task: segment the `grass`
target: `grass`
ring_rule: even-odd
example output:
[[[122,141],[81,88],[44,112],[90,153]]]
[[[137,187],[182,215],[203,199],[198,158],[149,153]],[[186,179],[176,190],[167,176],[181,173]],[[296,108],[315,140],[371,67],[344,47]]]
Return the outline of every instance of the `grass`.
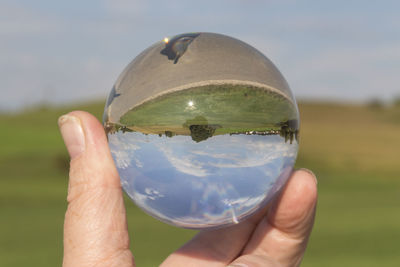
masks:
[[[400,215],[398,211],[400,198],[400,182],[398,175],[400,168],[398,154],[400,150],[400,120],[393,114],[398,114],[399,108],[374,109],[364,106],[340,105],[325,103],[310,103],[301,105],[300,109],[303,122],[301,129],[301,142],[298,166],[304,166],[314,170],[319,178],[319,199],[318,212],[315,226],[305,258],[304,266],[396,266],[400,260],[398,241],[400,237],[398,226],[400,222]]]
[[[157,134],[165,132],[165,130],[173,131],[179,134],[190,134],[188,127],[191,125],[217,125],[216,134],[231,133],[241,131],[250,131],[256,128],[263,129],[280,129],[279,123],[286,121],[296,119],[296,111],[292,104],[282,96],[276,93],[264,89],[240,85],[227,85],[209,85],[166,94],[144,103],[136,107],[129,111],[121,117],[120,123],[134,130]],[[209,97],[212,91],[213,98]]]
[[[399,157],[400,145],[400,107],[376,108],[359,105],[341,105],[329,103],[302,103],[300,107],[301,115],[300,150],[297,166],[311,168],[319,178],[319,201],[315,226],[302,266],[398,266],[399,261],[400,219],[399,205],[400,201]],[[68,158],[56,125],[57,117],[74,108],[87,110],[101,118],[103,104],[95,103],[77,107],[36,109],[13,115],[0,114],[0,174],[0,266],[60,266],[62,259],[62,230],[66,201]],[[129,228],[132,241],[132,249],[139,267],[156,266],[171,252],[191,237],[195,232],[169,226],[151,218],[126,200]]]

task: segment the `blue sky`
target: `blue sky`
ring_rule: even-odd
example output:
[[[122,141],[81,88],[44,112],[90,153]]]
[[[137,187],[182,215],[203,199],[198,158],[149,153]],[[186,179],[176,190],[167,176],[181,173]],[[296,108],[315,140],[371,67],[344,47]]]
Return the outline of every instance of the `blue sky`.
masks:
[[[117,0],[58,1],[42,0],[31,1],[0,0],[0,66],[1,94],[8,96],[0,98],[0,110],[13,110],[40,103],[54,104],[86,101],[92,99],[104,99],[124,67],[139,53],[148,46],[168,36],[184,32],[203,31],[222,33],[238,38],[257,48],[273,61],[285,76],[296,96],[301,99],[317,99],[355,101],[366,101],[372,98],[390,99],[400,95],[400,28],[400,1],[319,1],[262,0],[179,1],[175,0],[163,1]]]
[[[194,142],[190,136],[177,135],[171,138],[165,136],[151,135],[146,135],[136,132],[116,133],[108,135],[111,152],[121,177],[121,183],[126,193],[141,207],[154,216],[169,221],[174,221],[187,227],[195,227],[202,223],[206,223],[210,225],[237,220],[236,216],[241,217],[252,211],[267,198],[271,198],[284,183],[292,169],[297,153],[298,147],[297,142],[291,144],[279,136],[239,135],[218,135],[199,142]]]

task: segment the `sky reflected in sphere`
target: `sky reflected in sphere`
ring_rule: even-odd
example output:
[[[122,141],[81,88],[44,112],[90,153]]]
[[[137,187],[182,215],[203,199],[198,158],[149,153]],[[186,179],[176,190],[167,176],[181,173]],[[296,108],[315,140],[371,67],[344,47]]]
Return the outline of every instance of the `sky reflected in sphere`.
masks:
[[[299,122],[297,105],[285,80],[273,64],[257,50],[238,40],[223,35],[208,33],[190,33],[163,39],[140,54],[126,68],[114,86],[107,101],[104,114],[104,125],[108,136],[110,149],[120,175],[123,188],[132,200],[147,213],[167,223],[181,227],[198,229],[217,227],[238,223],[255,212],[273,198],[287,180],[294,164],[298,148]]]
[[[293,165],[297,150],[297,144],[285,143],[283,138],[279,136],[255,136],[237,135],[233,136],[225,135],[216,136],[205,141],[196,143],[189,136],[178,136],[171,138],[132,132],[125,133],[119,132],[109,136],[111,151],[121,176],[122,185],[127,193],[139,206],[144,207],[148,213],[166,222],[186,227],[204,227],[215,225],[235,223],[258,208],[271,198],[285,180]]]

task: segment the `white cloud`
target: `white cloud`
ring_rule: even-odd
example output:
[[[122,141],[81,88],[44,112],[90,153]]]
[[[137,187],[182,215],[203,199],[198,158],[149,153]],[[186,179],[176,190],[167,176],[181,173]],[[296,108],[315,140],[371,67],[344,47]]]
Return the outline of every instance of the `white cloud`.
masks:
[[[220,168],[238,168],[255,167],[267,165],[271,163],[276,159],[285,157],[295,158],[297,153],[297,143],[291,144],[280,141],[271,142],[273,139],[263,139],[255,140],[251,138],[233,137],[229,137],[229,139],[225,136],[215,136],[213,141],[216,143],[221,142],[221,144],[213,149],[205,150],[201,152],[197,151],[193,153],[200,155],[209,157],[208,165]],[[232,150],[238,153],[218,153],[218,150],[226,149],[228,151]]]
[[[241,209],[251,208],[263,201],[266,197],[266,195],[259,195],[261,196],[253,197],[244,197],[233,199],[224,199],[223,201],[226,205],[239,207]]]
[[[191,150],[190,153],[193,154],[202,156],[206,156],[211,157],[217,159],[235,159],[240,160],[241,155],[238,153],[234,153],[230,154],[226,153],[220,153],[216,152],[214,153],[210,153],[204,150]]]
[[[182,155],[177,154],[179,153],[174,153],[173,149],[168,147],[164,147],[161,145],[159,145],[159,149],[164,153],[164,155],[167,159],[172,165],[175,169],[183,173],[199,177],[204,177],[208,175],[208,173],[205,167],[205,163],[202,162],[197,160],[193,156],[184,154]]]
[[[216,136],[206,141],[207,147],[201,143],[194,143],[186,137],[186,142],[183,137],[172,139],[167,143],[160,142],[156,145],[164,154],[166,158],[176,170],[191,175],[201,177],[207,176],[216,171],[216,168],[241,168],[267,166],[273,164],[274,160],[282,158],[281,162],[282,166],[274,166],[279,168],[283,167],[284,161],[288,158],[295,158],[297,153],[297,143],[290,144],[283,142],[280,138],[276,140],[269,136],[265,138],[256,140],[247,136]],[[222,154],[221,151],[228,151]]]
[[[156,189],[150,188],[145,188],[145,193],[147,196],[149,200],[156,200],[156,199],[164,197],[165,196]]]
[[[160,219],[164,220],[168,220],[169,219],[166,215],[162,214],[159,210],[152,208],[152,206],[148,204],[149,199],[151,202],[151,200],[147,194],[143,194],[138,192],[134,192],[134,194],[131,192],[127,192],[128,194],[134,201],[139,207],[143,208],[149,213],[153,216],[157,217]]]
[[[197,213],[191,214],[187,216],[182,216],[174,218],[176,224],[185,227],[200,227],[221,226],[221,224],[235,224],[239,222],[244,218],[256,211],[256,208],[264,201],[267,196],[265,195],[261,195],[259,196],[250,198],[246,197],[235,199],[226,199],[222,200],[223,204],[226,205],[226,209],[220,213],[216,214],[207,213],[206,210],[197,211]]]
[[[136,167],[142,168],[143,164],[134,155],[134,151],[139,149],[141,147],[131,142],[128,135],[120,134],[121,133],[116,133],[108,136],[109,140],[111,154],[112,154],[116,164],[117,168],[124,169],[128,168],[131,164],[132,160],[135,161]]]

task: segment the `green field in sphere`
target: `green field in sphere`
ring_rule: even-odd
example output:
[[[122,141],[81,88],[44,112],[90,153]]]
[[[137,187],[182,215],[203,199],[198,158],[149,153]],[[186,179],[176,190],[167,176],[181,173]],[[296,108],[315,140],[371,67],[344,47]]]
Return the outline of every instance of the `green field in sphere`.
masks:
[[[213,131],[213,135],[239,133],[254,131],[268,131],[279,130],[285,122],[296,120],[297,116],[296,109],[292,102],[282,95],[270,90],[253,86],[225,84],[221,85],[210,85],[198,87],[167,93],[145,102],[131,109],[120,118],[120,126],[124,126],[128,130],[136,131],[148,134],[160,134],[171,133],[175,135],[190,135],[193,126],[209,126]]]

